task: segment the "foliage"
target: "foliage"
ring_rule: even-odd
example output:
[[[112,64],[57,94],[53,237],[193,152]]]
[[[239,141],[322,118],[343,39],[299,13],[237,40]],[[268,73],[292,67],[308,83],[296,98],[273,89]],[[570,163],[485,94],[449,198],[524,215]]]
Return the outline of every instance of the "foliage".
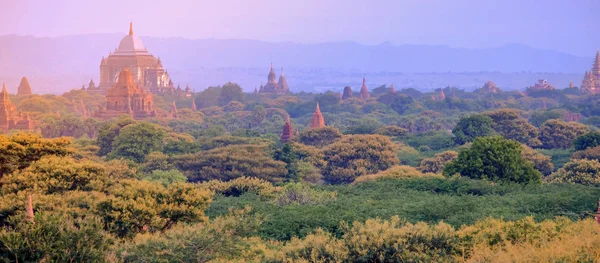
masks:
[[[522,145],[523,150],[522,151],[522,155],[524,159],[534,164],[534,167],[544,175],[548,175],[554,171],[554,165],[551,160],[552,158],[536,151],[525,145]]]
[[[274,160],[266,150],[268,146],[262,145],[231,145],[193,154],[178,155],[170,158],[170,162],[186,175],[191,182],[212,180],[216,179],[226,181],[245,176],[259,178],[272,182],[282,182],[287,174],[286,163]]]
[[[220,194],[228,197],[231,196],[236,197],[246,193],[253,193],[262,197],[269,199],[274,197],[283,190],[281,187],[276,187],[267,181],[258,178],[246,177],[241,177],[225,182],[224,181],[214,180],[209,181],[199,184],[199,187],[213,191],[218,194]]]
[[[301,133],[299,137],[300,142],[306,145],[313,146],[321,148],[333,143],[340,139],[342,136],[341,132],[337,129],[329,126],[321,128],[314,129],[310,129]]]
[[[590,132],[588,133],[580,136],[576,138],[573,142],[573,144],[575,148],[575,150],[579,151],[586,150],[584,149],[595,147],[600,145],[600,132]]]
[[[376,134],[378,134],[393,137],[400,137],[406,135],[408,132],[408,130],[397,126],[391,125],[387,126],[385,126],[378,129],[373,132]]]
[[[282,192],[276,197],[275,202],[279,205],[319,205],[336,199],[336,192],[331,192],[316,190],[306,184],[300,183],[289,183],[284,186]]]
[[[153,170],[150,174],[143,177],[141,179],[153,182],[158,182],[164,185],[165,186],[167,186],[174,183],[177,183],[186,182],[188,178],[179,171],[175,169],[172,170],[166,170],[168,171],[159,170]]]
[[[219,106],[223,106],[233,101],[241,102],[245,101],[245,96],[243,92],[242,93],[242,88],[237,84],[236,83],[228,82],[222,86],[219,96],[217,100]]]
[[[551,111],[544,110],[542,111],[537,111],[532,113],[528,121],[536,127],[539,127],[545,122],[552,119],[562,119],[563,115],[561,112],[553,110]]]
[[[551,175],[548,179],[549,182],[562,183],[573,183],[587,185],[600,186],[600,162],[597,160],[580,159],[582,160],[574,160],[565,164],[565,165],[556,172]]]
[[[452,131],[455,137],[456,144],[464,144],[468,142],[471,142],[477,137],[489,136],[494,134],[494,130],[492,128],[493,124],[493,120],[489,117],[484,115],[473,115],[468,117],[460,119],[456,126]]]
[[[37,213],[34,218],[34,223],[17,216],[10,220],[14,227],[0,230],[0,256],[2,262],[103,262],[114,240],[102,230],[102,222],[95,217],[88,217],[84,219],[72,219],[64,215],[42,214]]]
[[[112,151],[113,141],[119,134],[122,128],[128,125],[138,123],[134,120],[128,115],[122,115],[115,120],[108,122],[102,123],[98,132],[97,143],[100,148],[98,153],[100,156],[104,156],[108,154]]]
[[[528,121],[521,116],[521,112],[513,109],[503,109],[494,111],[483,113],[494,121],[492,128],[499,134],[506,138],[518,141],[532,147],[541,145],[541,142],[537,139],[539,132],[537,128],[529,123]]]
[[[251,256],[252,245],[256,242],[250,238],[258,229],[262,221],[262,217],[250,215],[250,208],[245,209],[229,211],[227,215],[216,218],[211,222],[205,224],[179,225],[163,233],[149,234],[144,234],[136,236],[132,243],[127,246],[122,254],[123,262],[208,262],[214,260],[221,262],[230,262],[237,259]]]
[[[166,134],[163,128],[160,126],[144,122],[128,125],[121,129],[118,136],[115,137],[111,147],[110,158],[124,158],[132,160],[139,163],[144,162],[147,155],[152,152],[161,150],[163,145],[163,139]]]
[[[534,169],[534,164],[524,159],[522,155],[522,146],[518,142],[511,140],[507,140],[499,136],[477,137],[470,148],[461,151],[457,159],[444,168],[444,175],[449,176],[456,174],[472,178],[489,180],[494,181],[509,181],[521,183],[539,182],[541,177],[541,173]]]
[[[166,187],[159,183],[134,180],[122,180],[117,184],[112,185],[105,190],[111,195],[97,205],[97,213],[102,217],[107,229],[118,236],[132,236],[134,233],[164,231],[179,222],[186,222],[190,223],[207,221],[203,211],[209,206],[212,196],[210,192],[185,183],[175,183]]]
[[[396,156],[394,144],[390,141],[388,137],[380,135],[356,135],[352,136],[347,136],[343,138],[339,142],[329,145],[324,151],[327,164],[323,171],[325,181],[332,184],[349,183],[359,176],[380,171],[385,170],[399,162]]]
[[[547,149],[560,148],[564,149],[569,148],[573,145],[573,141],[578,137],[584,134],[589,132],[590,130],[587,126],[579,123],[573,122],[567,123],[561,120],[552,119],[545,122],[541,125],[539,138],[542,143],[542,146]]]
[[[10,136],[0,134],[0,177],[13,172],[27,167],[44,156],[50,155],[63,156],[71,155],[72,151],[67,147],[71,144],[71,140],[67,138],[45,139],[41,138],[39,135],[24,133],[17,133]]]
[[[417,169],[413,167],[400,165],[401,166],[394,166],[386,170],[378,172],[379,173],[373,174],[365,175],[357,177],[353,183],[353,184],[362,183],[375,180],[386,179],[395,179],[414,178],[418,178],[428,176],[438,176],[431,173],[423,173]]]
[[[419,166],[419,170],[424,173],[441,173],[446,165],[451,162],[455,160],[458,156],[458,152],[454,151],[446,151],[441,153],[436,154],[433,158],[427,158],[422,160]]]

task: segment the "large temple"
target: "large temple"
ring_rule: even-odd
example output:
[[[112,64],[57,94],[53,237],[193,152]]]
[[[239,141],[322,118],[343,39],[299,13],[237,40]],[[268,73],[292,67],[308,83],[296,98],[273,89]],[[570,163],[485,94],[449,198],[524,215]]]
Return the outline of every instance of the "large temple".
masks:
[[[588,94],[596,94],[600,93],[600,50],[596,54],[595,60],[591,71],[586,71],[582,82],[581,89],[582,92]]]
[[[271,67],[268,76],[267,84],[263,86],[262,84],[258,92],[263,93],[269,93],[284,94],[289,93],[289,87],[286,79],[283,73],[283,67],[281,70],[281,74],[279,80],[280,81],[277,81],[277,77],[275,73],[273,68],[273,64],[271,62]]]
[[[142,88],[139,84],[135,83],[134,75],[127,67],[119,73],[118,82],[106,91],[106,107],[96,112],[93,116],[103,119],[107,119],[116,117],[122,114],[126,114],[130,115],[136,119],[140,119],[148,117],[155,116],[156,114],[153,108],[153,94]]]
[[[0,93],[0,131],[6,131],[15,129],[22,130],[33,130],[35,127],[34,122],[30,118],[28,113],[23,113],[16,108],[13,103],[9,99],[7,90],[5,85],[3,83],[2,90]]]
[[[96,92],[106,94],[107,90],[119,82],[120,73],[125,69],[129,69],[133,77],[135,84],[155,94],[162,93],[173,93],[175,89],[167,71],[164,69],[160,58],[156,58],[148,52],[140,38],[134,34],[131,22],[129,34],[122,39],[117,49],[109,54],[107,58],[102,58],[100,65],[100,81],[98,86],[92,85],[88,86],[88,92]]]

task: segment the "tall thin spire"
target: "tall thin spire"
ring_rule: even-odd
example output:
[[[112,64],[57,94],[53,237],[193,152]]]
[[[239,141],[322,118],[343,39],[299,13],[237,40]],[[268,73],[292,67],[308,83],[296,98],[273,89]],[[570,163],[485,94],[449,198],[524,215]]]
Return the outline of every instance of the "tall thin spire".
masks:
[[[310,127],[311,129],[316,128],[320,128],[325,127],[325,123],[324,118],[321,112],[320,107],[318,101],[316,107],[316,108],[311,121]]]
[[[7,93],[6,86],[4,82],[3,81],[2,89],[2,93]]]
[[[26,216],[27,220],[33,223],[34,221],[34,214],[32,202],[32,196],[30,195],[28,195],[26,210]]]
[[[134,35],[133,30],[132,20],[131,22],[130,20],[130,26],[129,35]]]
[[[592,74],[600,74],[600,51],[597,51],[593,67]]]

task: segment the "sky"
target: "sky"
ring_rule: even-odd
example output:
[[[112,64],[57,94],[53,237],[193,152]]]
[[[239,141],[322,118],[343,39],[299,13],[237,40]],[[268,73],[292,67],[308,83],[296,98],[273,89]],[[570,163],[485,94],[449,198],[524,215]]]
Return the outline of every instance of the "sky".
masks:
[[[143,36],[168,37],[234,39],[251,39],[275,42],[288,41],[302,43],[313,43],[337,41],[353,41],[364,44],[375,45],[380,43],[442,45],[464,48],[488,48],[511,44],[522,44],[538,48],[557,50],[581,56],[591,57],[600,47],[600,0],[0,0],[0,35],[14,34],[47,37],[101,33],[127,33],[129,21],[133,21],[135,34]]]

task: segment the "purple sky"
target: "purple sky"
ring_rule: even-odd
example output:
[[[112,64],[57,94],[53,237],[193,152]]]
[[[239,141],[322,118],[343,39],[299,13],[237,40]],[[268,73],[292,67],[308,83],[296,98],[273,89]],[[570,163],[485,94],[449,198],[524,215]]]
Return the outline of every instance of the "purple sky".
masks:
[[[290,41],[306,43],[349,40],[367,44],[376,44],[387,41],[397,44],[426,44],[473,48],[493,47],[514,43],[524,44],[535,47],[553,49],[589,57],[600,47],[600,0],[594,0],[167,0],[0,0],[0,35],[10,34],[44,36],[57,36],[96,33],[127,33],[129,20],[133,20],[136,34],[146,36],[198,38],[239,38],[272,41]]]

